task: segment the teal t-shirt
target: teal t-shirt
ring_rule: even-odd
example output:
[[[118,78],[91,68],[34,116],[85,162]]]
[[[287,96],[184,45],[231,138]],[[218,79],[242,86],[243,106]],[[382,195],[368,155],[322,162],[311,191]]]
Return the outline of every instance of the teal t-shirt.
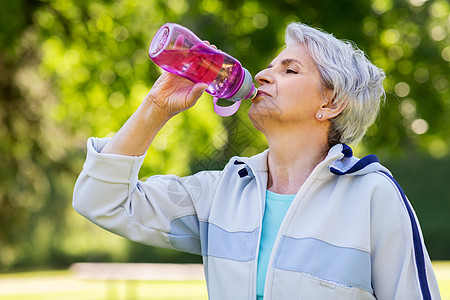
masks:
[[[295,196],[296,195],[287,195],[275,193],[268,190],[266,192],[265,209],[262,224],[261,238],[259,251],[257,271],[257,300],[262,300],[263,298],[266,275],[270,257],[275,240],[282,222]]]

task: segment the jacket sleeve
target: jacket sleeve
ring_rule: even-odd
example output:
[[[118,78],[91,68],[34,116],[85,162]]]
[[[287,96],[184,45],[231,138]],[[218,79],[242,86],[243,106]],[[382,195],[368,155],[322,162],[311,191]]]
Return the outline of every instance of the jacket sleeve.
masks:
[[[201,224],[208,216],[210,204],[220,172],[216,171],[201,172],[192,176],[180,177],[172,175],[152,176],[144,182],[138,180],[138,172],[143,162],[144,156],[136,157],[99,153],[108,140],[104,139],[90,138],[88,141],[87,158],[82,171],[76,182],[73,195],[73,206],[76,211],[94,223],[107,230],[137,242],[158,247],[170,248],[197,254],[201,254]]]
[[[396,299],[441,299],[436,278],[426,249],[418,220],[412,207],[400,186],[391,176],[385,173],[381,173],[383,177],[381,187],[374,192],[371,213],[371,235],[372,283],[375,295],[379,300]]]

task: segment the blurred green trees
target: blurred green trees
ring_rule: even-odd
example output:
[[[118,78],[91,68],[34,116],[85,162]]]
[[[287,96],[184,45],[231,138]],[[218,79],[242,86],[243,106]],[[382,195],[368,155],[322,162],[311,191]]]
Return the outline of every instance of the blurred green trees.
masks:
[[[378,122],[370,129],[367,137],[355,150],[360,155],[375,151],[397,177],[417,210],[431,256],[435,259],[448,259],[450,254],[450,231],[445,212],[450,210],[450,192],[446,189],[447,171],[450,166],[450,97],[449,84],[450,46],[450,6],[447,0],[326,0],[322,1],[264,0],[259,1],[177,0],[99,0],[91,1],[57,0],[49,1],[18,0],[0,2],[0,271],[22,266],[65,264],[78,260],[118,260],[179,261],[194,260],[190,256],[136,245],[98,229],[74,213],[71,207],[72,187],[84,161],[86,139],[90,136],[112,136],[137,107],[161,71],[148,59],[147,49],[155,31],[165,22],[177,22],[191,29],[199,36],[239,59],[253,75],[266,66],[283,46],[285,26],[292,21],[300,21],[333,33],[337,38],[353,40],[372,60],[387,73],[386,85],[387,99]],[[194,108],[174,118],[160,133],[148,153],[141,175],[146,176],[159,173],[174,173],[183,175],[203,169],[221,168],[231,155],[252,155],[266,148],[263,137],[253,128],[246,115],[250,103],[244,103],[236,117],[221,118],[214,114],[210,96],[205,95]]]

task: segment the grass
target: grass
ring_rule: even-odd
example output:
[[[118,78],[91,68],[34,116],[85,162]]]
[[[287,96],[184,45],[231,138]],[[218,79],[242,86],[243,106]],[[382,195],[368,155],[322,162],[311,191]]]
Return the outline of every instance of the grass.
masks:
[[[51,271],[29,272],[6,274],[0,274],[0,299],[5,300],[58,300],[62,299],[67,300],[98,300],[102,299],[109,300],[148,300],[152,299],[171,300],[187,299],[206,300],[207,296],[206,285],[204,281],[116,281],[88,280],[77,279],[71,272],[66,271]],[[443,300],[450,300],[450,261],[435,261],[433,264]]]
[[[67,300],[96,300],[103,299],[110,300],[161,299],[165,300],[198,299],[207,299],[206,285],[204,281],[117,281],[87,280],[77,279],[70,271],[47,271],[43,272],[30,272],[7,274],[0,275],[0,299],[5,300],[58,300],[62,299]]]
[[[438,280],[439,287],[442,299],[443,300],[450,300],[450,261],[433,261],[433,266],[437,280]]]

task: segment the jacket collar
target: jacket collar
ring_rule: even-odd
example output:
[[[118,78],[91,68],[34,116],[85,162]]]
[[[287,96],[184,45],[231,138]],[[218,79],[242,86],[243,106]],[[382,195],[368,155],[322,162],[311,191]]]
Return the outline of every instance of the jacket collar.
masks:
[[[343,155],[340,159],[335,160],[331,162],[329,168],[330,172],[336,175],[361,175],[370,173],[380,171],[391,174],[389,170],[383,166],[381,164],[377,156],[373,154],[368,155],[360,159],[354,156],[352,149],[348,146],[344,144],[339,144],[343,147],[341,151]]]
[[[317,166],[328,166],[330,173],[337,175],[360,175],[377,171],[382,171],[390,174],[389,170],[382,166],[379,161],[377,156],[372,154],[360,159],[354,156],[351,148],[345,144],[337,144],[329,150],[327,157]],[[246,164],[255,172],[268,172],[268,167],[267,160],[270,149],[266,149],[266,150],[254,156],[248,158],[246,157],[233,157],[234,164]]]

